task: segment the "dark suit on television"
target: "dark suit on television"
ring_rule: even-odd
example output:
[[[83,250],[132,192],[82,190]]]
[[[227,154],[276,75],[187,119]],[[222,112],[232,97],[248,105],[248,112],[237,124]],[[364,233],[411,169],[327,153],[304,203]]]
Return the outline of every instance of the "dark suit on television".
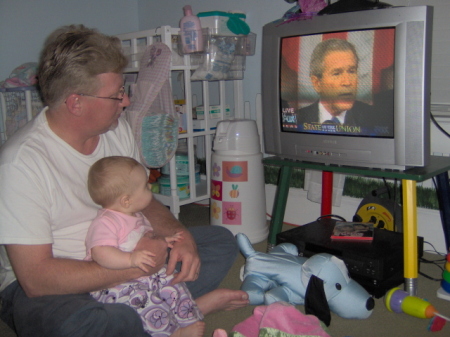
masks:
[[[346,112],[345,120],[343,124],[347,125],[356,126],[368,126],[373,125],[373,122],[376,117],[375,114],[375,109],[371,105],[364,103],[360,101],[355,101],[353,107]],[[310,105],[300,109],[296,110],[297,120],[297,125],[301,125],[304,123],[319,123],[319,101],[317,101]]]

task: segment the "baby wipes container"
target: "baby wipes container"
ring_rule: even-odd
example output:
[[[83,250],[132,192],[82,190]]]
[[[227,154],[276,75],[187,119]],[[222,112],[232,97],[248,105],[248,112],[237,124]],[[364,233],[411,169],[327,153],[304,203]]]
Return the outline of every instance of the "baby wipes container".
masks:
[[[197,15],[200,20],[202,28],[209,28],[211,34],[216,35],[246,35],[250,33],[250,29],[247,23],[245,22],[246,16],[244,13],[236,12],[210,11],[208,12],[201,12],[197,14]]]
[[[176,168],[176,174],[179,176],[188,176],[189,174],[189,161],[188,156],[187,154],[179,153],[177,152],[175,156]],[[165,175],[170,175],[170,164],[167,164],[161,168],[161,173]]]
[[[177,176],[177,194],[180,199],[186,199],[190,197],[190,192],[189,177],[187,176]],[[170,176],[166,176],[164,175],[158,180],[160,187],[160,194],[170,196],[171,194]]]
[[[267,238],[269,230],[266,215],[265,187],[261,148],[255,120],[235,119],[237,120],[225,120],[218,123],[213,145],[211,184],[211,225],[219,225],[227,228],[234,234],[245,233],[252,243],[261,242]]]

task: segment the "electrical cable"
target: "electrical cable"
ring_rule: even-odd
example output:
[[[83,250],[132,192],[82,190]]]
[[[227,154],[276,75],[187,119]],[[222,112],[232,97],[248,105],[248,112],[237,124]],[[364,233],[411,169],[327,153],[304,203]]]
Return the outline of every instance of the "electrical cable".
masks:
[[[323,218],[333,218],[337,220],[344,221],[342,222],[347,222],[346,219],[338,215],[333,214],[329,214],[327,215],[323,215],[317,218],[316,221],[320,221]]]
[[[444,267],[440,266],[439,263],[441,264],[445,264],[446,260],[446,255],[437,251],[433,244],[427,241],[424,241],[424,243],[430,245],[432,248],[432,250],[426,250],[423,252],[428,252],[436,254],[440,256],[442,256],[442,258],[434,260],[430,260],[422,257],[419,260],[420,263],[429,264],[436,266],[440,270],[440,274],[441,276],[444,269]],[[442,278],[435,278],[424,273],[420,271],[419,270],[419,275],[420,275],[424,277],[433,281],[440,282],[442,281]]]
[[[430,111],[430,116],[431,120],[436,127],[444,134],[449,138],[450,138],[450,134],[444,129],[442,127],[436,120],[433,114]]]

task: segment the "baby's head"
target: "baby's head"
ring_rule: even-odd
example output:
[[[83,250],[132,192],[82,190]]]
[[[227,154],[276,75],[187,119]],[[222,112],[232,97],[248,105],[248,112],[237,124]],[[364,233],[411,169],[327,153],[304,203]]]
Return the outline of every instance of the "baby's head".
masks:
[[[132,213],[140,211],[146,207],[150,202],[152,198],[151,186],[148,182],[147,173],[145,169],[139,162],[132,158],[119,156],[104,157],[91,166],[88,176],[88,190],[90,195],[94,202],[100,205],[104,208],[111,208],[120,211],[126,211]]]

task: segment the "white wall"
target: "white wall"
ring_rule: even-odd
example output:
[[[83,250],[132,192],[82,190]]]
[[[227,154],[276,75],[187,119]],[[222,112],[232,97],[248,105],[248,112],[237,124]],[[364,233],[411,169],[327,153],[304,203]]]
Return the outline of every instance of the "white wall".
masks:
[[[0,0],[0,80],[7,78],[13,69],[26,62],[37,62],[42,45],[47,35],[60,26],[70,24],[84,24],[89,27],[95,27],[106,34],[116,34],[139,29],[138,20],[137,0],[15,0]]]
[[[431,92],[432,90],[431,99],[432,103],[443,103],[450,104],[450,98],[448,94],[450,90],[450,68],[448,62],[450,55],[450,26],[448,23],[448,18],[450,15],[450,1],[446,0],[388,0],[383,2],[398,6],[409,6],[428,5],[434,7],[433,43],[432,46],[432,70],[431,75],[432,79]]]

